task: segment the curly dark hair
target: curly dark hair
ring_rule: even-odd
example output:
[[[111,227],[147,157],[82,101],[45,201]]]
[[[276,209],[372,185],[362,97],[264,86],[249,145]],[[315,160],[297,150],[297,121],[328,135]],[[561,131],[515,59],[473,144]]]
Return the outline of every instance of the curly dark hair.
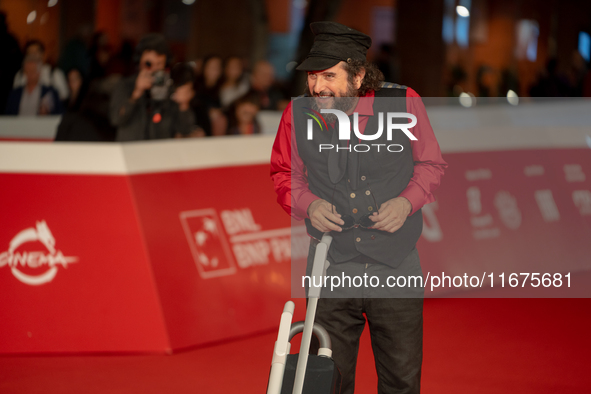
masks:
[[[26,53],[28,48],[34,45],[37,45],[40,49],[42,53],[45,53],[45,46],[42,41],[41,41],[37,39],[33,39],[28,41],[27,41],[24,48],[24,52]]]
[[[366,60],[352,59],[350,61],[345,63],[343,67],[348,74],[348,81],[352,86],[355,76],[363,69],[365,69],[365,74],[358,92],[359,96],[363,96],[370,90],[378,91],[381,87],[382,83],[385,79],[383,73],[378,69],[376,65]]]
[[[135,49],[134,58],[134,63],[139,63],[140,59],[144,51],[154,51],[160,55],[166,55],[167,61],[167,66],[169,66],[172,57],[172,53],[168,44],[165,38],[162,34],[154,33],[149,33],[141,38]]]

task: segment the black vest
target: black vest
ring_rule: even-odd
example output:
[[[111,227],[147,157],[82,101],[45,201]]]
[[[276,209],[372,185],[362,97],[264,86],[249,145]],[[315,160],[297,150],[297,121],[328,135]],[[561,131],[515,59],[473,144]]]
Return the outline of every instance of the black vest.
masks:
[[[372,146],[369,152],[358,152],[342,150],[337,154],[334,150],[319,152],[319,144],[338,144],[346,147],[348,141],[338,141],[337,136],[338,130],[331,129],[322,131],[317,123],[313,122],[313,140],[307,140],[307,126],[310,98],[293,100],[292,112],[294,121],[294,129],[298,152],[306,168],[309,186],[313,194],[333,204],[341,215],[348,214],[354,217],[356,221],[364,215],[371,213],[384,202],[398,196],[407,186],[413,175],[414,166],[409,138],[399,129],[393,130],[391,142],[387,140],[386,125],[386,112],[406,112],[406,88],[398,85],[393,88],[383,88],[375,92],[376,99],[373,106],[374,116],[370,117],[365,128],[365,135],[374,134],[378,129],[378,113],[384,113],[384,129],[380,138],[372,141],[358,141],[352,131],[351,144],[384,144],[378,153],[376,147]],[[402,227],[393,233],[356,227],[342,232],[332,232],[333,239],[329,254],[329,261],[339,263],[352,260],[363,262],[365,256],[395,268],[413,250],[421,234],[423,223],[421,209],[408,217]],[[320,240],[322,233],[311,225],[310,220],[306,218],[306,225],[309,235]],[[403,147],[401,152],[389,152],[386,147],[397,143]],[[336,172],[343,175],[341,179],[335,177],[335,164],[340,158],[341,170]],[[395,119],[394,123],[408,122],[408,119],[400,120]],[[353,127],[353,116],[349,116]],[[401,148],[392,147],[393,151]],[[331,168],[329,176],[329,162]]]

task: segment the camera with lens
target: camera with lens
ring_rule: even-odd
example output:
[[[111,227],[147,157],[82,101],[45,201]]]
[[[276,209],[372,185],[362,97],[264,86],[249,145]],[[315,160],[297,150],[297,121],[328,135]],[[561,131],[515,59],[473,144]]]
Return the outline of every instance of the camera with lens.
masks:
[[[171,88],[173,81],[167,72],[163,70],[158,70],[152,74],[153,80],[152,86],[150,90],[150,95],[153,100],[160,101],[167,99],[171,93]]]

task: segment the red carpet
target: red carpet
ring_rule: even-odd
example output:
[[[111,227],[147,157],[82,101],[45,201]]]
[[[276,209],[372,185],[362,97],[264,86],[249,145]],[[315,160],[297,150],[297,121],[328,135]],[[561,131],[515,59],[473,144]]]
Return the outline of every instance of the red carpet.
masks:
[[[423,393],[445,394],[506,393],[591,393],[591,299],[430,299],[425,301],[425,342],[423,372]],[[174,355],[96,356],[0,356],[0,393],[264,393],[266,385],[276,331],[251,337],[183,352]],[[367,330],[363,338],[358,364],[357,393],[376,393],[376,379]],[[304,306],[297,304],[300,312]]]

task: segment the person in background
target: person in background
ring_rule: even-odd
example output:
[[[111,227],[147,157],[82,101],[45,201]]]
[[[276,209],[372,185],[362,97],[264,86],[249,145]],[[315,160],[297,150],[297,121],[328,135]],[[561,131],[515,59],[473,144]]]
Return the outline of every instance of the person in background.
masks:
[[[251,86],[250,93],[256,94],[261,105],[261,110],[283,110],[288,103],[280,89],[275,86],[275,71],[271,63],[261,60],[254,65],[251,76],[250,81]]]
[[[207,121],[202,123],[207,134],[215,136],[224,135],[227,127],[227,119],[224,115],[221,109],[220,96],[220,91],[222,72],[222,61],[220,57],[215,55],[204,58],[202,72],[197,78],[195,84],[195,97],[192,103],[192,107],[196,113],[205,109],[207,112]]]
[[[501,70],[500,75],[497,91],[500,96],[506,96],[510,89],[519,96],[521,96],[519,77],[518,69],[516,60],[512,60],[511,64]]]
[[[552,58],[547,61],[545,70],[539,75],[537,83],[531,87],[529,93],[531,97],[567,97],[570,95],[571,89],[567,78],[560,71],[558,67],[558,61],[556,58]]]
[[[67,76],[68,87],[70,92],[70,95],[66,103],[65,108],[67,112],[74,112],[79,110],[82,101],[84,97],[85,91],[85,86],[84,79],[80,70],[74,68],[68,71]]]
[[[123,77],[129,77],[135,73],[135,66],[133,61],[134,49],[135,45],[129,40],[124,40],[121,44],[119,52],[112,57],[109,62],[109,70],[108,74],[111,76],[114,74]]]
[[[210,56],[204,60],[202,73],[197,77],[195,85],[196,96],[202,104],[210,108],[219,108],[221,107],[219,95],[222,73],[222,59],[218,56]]]
[[[174,90],[172,79],[168,76],[167,68],[171,58],[171,54],[168,44],[163,36],[159,34],[148,34],[141,39],[136,49],[135,58],[139,69],[137,74],[121,80],[115,88],[111,98],[110,113],[111,123],[118,129],[116,141],[126,141],[171,138],[179,134],[185,136],[190,134],[193,130],[195,122],[193,113],[190,109],[190,102],[193,96],[190,90],[178,87]]]
[[[13,87],[14,76],[22,66],[22,59],[23,59],[20,47],[15,37],[8,31],[8,27],[6,21],[6,14],[0,11],[0,52],[3,58],[0,64],[0,111],[4,110],[6,106],[8,97]]]
[[[107,34],[104,32],[100,31],[93,34],[91,45],[89,50],[90,58],[91,58],[90,69],[88,76],[89,80],[104,78],[109,72],[112,55],[111,54],[111,48]]]
[[[59,98],[62,102],[68,99],[69,93],[67,82],[64,73],[58,68],[52,68],[50,64],[44,63],[45,59],[45,46],[40,40],[29,40],[25,46],[25,56],[30,55],[36,55],[42,59],[42,64],[40,74],[40,81],[42,85],[53,87],[58,92]],[[13,86],[15,88],[26,85],[27,81],[25,73],[21,69],[15,76]]]
[[[116,133],[117,129],[110,124],[109,117],[109,103],[110,97],[107,91],[101,90],[102,85],[94,81],[90,86],[86,94],[79,96],[80,100],[79,109],[75,111],[70,110],[66,111],[62,118],[57,130],[55,141],[85,141],[83,142],[97,141],[106,142],[115,140]]]
[[[178,63],[171,69],[171,78],[176,91],[172,96],[179,94],[184,96],[193,98],[195,94],[194,88],[195,74],[193,66],[189,63]],[[199,122],[202,118],[201,114],[194,113],[195,123],[192,128],[192,131],[187,135],[176,134],[174,138],[189,137],[203,137],[207,135]],[[204,116],[207,116],[206,112]]]
[[[578,50],[572,50],[571,61],[567,70],[567,76],[568,82],[571,88],[571,92],[569,96],[574,97],[582,97],[584,89],[584,81],[588,68],[586,63],[584,59],[581,55]]]
[[[44,85],[41,79],[43,66],[43,59],[37,54],[33,53],[26,56],[23,65],[23,75],[26,81],[26,85],[15,88],[9,95],[5,112],[8,115],[32,116],[39,115],[53,115],[62,113],[62,106],[57,92],[52,86]]]
[[[257,97],[252,94],[247,94],[236,100],[230,107],[229,120],[230,125],[227,134],[230,135],[243,135],[260,134],[261,130],[256,117],[260,109]]]
[[[224,73],[219,95],[222,108],[227,108],[237,99],[244,95],[249,89],[249,82],[245,75],[243,63],[239,57],[233,56],[227,59],[224,68]]]
[[[497,93],[494,88],[499,84],[496,81],[496,74],[495,70],[491,67],[485,64],[479,66],[476,77],[476,83],[478,91],[478,97],[497,97]],[[503,93],[506,94],[506,92]]]
[[[196,77],[197,78],[201,76],[203,72],[203,64],[205,59],[202,57],[196,57],[198,58],[194,58],[192,61],[188,62],[192,65],[194,73],[195,73]]]
[[[379,50],[376,56],[375,63],[379,70],[383,73],[385,81],[394,81],[399,80],[400,70],[400,66],[396,47],[392,44],[388,43],[384,43],[380,45]]]
[[[117,85],[123,77],[128,77],[134,74],[136,70],[133,59],[134,47],[127,41],[122,42],[120,53],[116,55],[113,54],[113,50],[108,36],[105,32],[99,31],[93,35],[89,50],[90,66],[87,71],[74,63],[69,69],[78,69],[85,81],[84,89],[91,84],[99,84],[98,90],[107,92],[111,94]]]
[[[94,32],[94,27],[92,22],[88,21],[84,22],[80,21],[76,30],[73,36],[60,46],[60,53],[57,64],[60,69],[65,70],[69,70],[73,68],[78,68],[85,76],[89,75],[91,60],[89,50]]]

